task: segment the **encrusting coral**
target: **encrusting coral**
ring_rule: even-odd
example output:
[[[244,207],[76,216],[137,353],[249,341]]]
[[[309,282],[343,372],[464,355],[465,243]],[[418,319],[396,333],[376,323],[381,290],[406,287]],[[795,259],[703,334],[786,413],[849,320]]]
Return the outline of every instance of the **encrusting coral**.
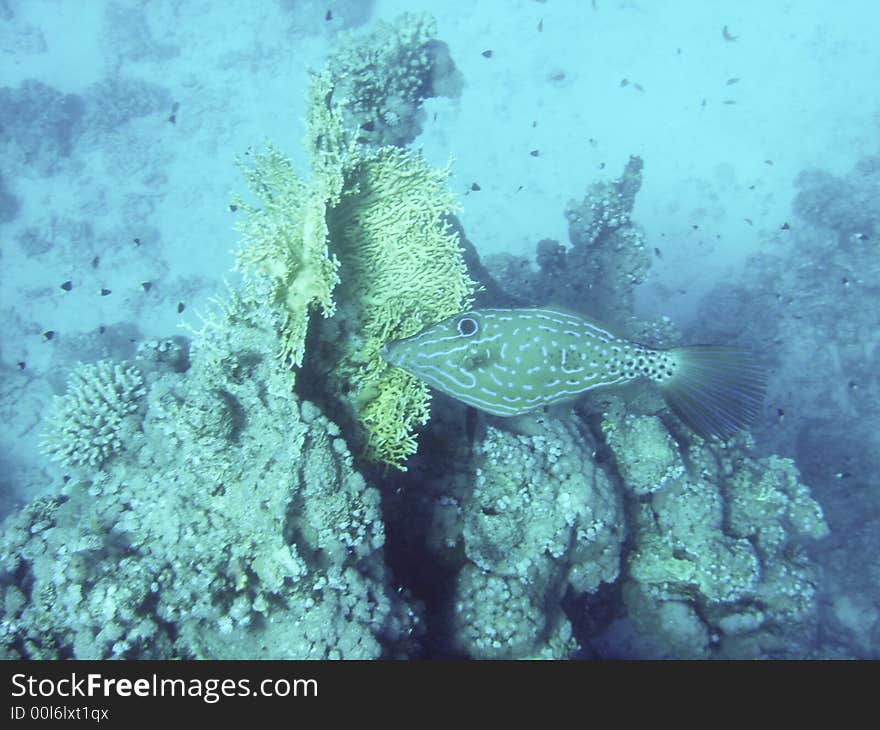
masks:
[[[462,85],[461,77],[451,59],[447,45],[436,39],[436,21],[428,13],[405,13],[393,22],[377,22],[375,30],[365,38],[353,35],[344,36],[328,61],[327,68],[336,85],[335,96],[346,101],[341,104],[345,127],[357,130],[359,139],[372,148],[388,145],[402,146],[411,142],[420,133],[423,116],[422,102],[427,98],[437,96],[458,96]]]
[[[643,160],[635,156],[630,158],[619,178],[592,183],[582,201],[570,201],[565,212],[568,223],[570,248],[553,239],[543,239],[536,245],[535,268],[528,258],[502,254],[487,257],[486,264],[506,292],[523,304],[550,303],[584,313],[610,324],[623,325],[635,311],[635,286],[645,280],[651,261],[643,230],[631,219],[635,198],[642,182]]]
[[[612,583],[618,576],[622,535],[618,527],[622,517],[620,500],[609,477],[590,459],[592,445],[571,414],[565,418],[524,417],[516,420],[520,433],[489,427],[475,449],[473,487],[462,502],[462,539],[467,562],[457,576],[453,623],[456,648],[478,658],[568,658],[578,647],[562,605],[566,594],[579,597],[597,591],[602,583]]]
[[[720,445],[694,436],[685,457],[675,438],[656,416],[621,414],[610,408],[604,415],[603,429],[621,477],[632,496],[630,513],[633,518],[632,551],[628,554],[624,599],[637,624],[656,639],[659,635],[672,656],[751,656],[758,646],[797,653],[815,623],[817,570],[801,545],[804,539],[822,538],[829,532],[820,507],[810,496],[791,461],[776,457],[756,459],[747,455],[743,435],[734,444]],[[800,638],[783,641],[776,637],[790,634]]]

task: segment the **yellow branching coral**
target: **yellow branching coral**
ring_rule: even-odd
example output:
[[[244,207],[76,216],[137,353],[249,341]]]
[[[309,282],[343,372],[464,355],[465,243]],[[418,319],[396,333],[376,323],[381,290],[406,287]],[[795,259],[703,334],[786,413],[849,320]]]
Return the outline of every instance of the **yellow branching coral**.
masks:
[[[347,133],[344,127],[342,106],[333,98],[337,91],[330,73],[326,70],[312,75],[308,95],[305,143],[313,176],[313,186],[326,202],[327,206],[333,206],[338,203],[344,184],[344,171],[357,156],[357,137]]]
[[[446,224],[444,216],[458,207],[455,198],[444,188],[449,171],[431,169],[420,155],[388,146],[359,161],[347,176],[347,183],[339,204],[328,214],[334,251],[339,257],[346,277],[337,294],[347,322],[357,336],[344,338],[334,375],[345,384],[359,421],[365,429],[368,458],[399,467],[416,448],[414,429],[428,420],[428,388],[401,370],[387,366],[378,353],[385,342],[414,334],[428,324],[442,319],[470,306],[476,286],[467,273],[456,233]]]
[[[371,152],[364,137],[368,122],[361,107],[368,97],[382,108],[391,103],[375,90],[405,89],[408,102],[417,111],[427,92],[427,78],[433,66],[427,50],[435,29],[430,16],[405,16],[359,47],[355,40],[321,72],[313,74],[309,92],[305,144],[312,174],[305,182],[279,150],[268,144],[242,168],[257,205],[234,201],[246,216],[238,227],[243,239],[236,263],[246,276],[248,298],[274,310],[280,318],[281,356],[290,367],[306,367],[327,399],[343,406],[351,426],[360,425],[367,459],[401,468],[416,448],[415,429],[429,420],[429,394],[426,386],[402,370],[388,367],[378,353],[385,341],[406,337],[469,306],[476,286],[468,275],[457,236],[444,219],[458,204],[445,187],[448,171],[429,168],[420,155],[389,146]],[[310,314],[319,309],[326,319],[336,314],[310,341],[308,354],[305,349]]]
[[[250,156],[252,165],[241,165],[251,193],[259,200],[259,208],[237,198],[233,203],[246,214],[237,228],[244,238],[236,257],[236,266],[244,272],[252,299],[259,300],[265,294],[282,313],[282,343],[279,355],[291,366],[301,366],[309,315],[318,305],[326,318],[335,313],[332,291],[339,281],[337,259],[329,252],[326,219],[326,189],[307,186],[294,170],[290,160],[268,142],[264,150]]]

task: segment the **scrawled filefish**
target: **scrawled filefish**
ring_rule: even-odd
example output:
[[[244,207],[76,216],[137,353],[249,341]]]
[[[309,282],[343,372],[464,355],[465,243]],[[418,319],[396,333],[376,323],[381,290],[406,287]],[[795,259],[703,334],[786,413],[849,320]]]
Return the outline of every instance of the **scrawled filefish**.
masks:
[[[704,345],[678,347],[665,350],[652,349],[620,338],[603,325],[578,314],[554,308],[473,309],[430,326],[414,336],[385,344],[380,353],[388,363],[404,369],[440,391],[481,410],[499,416],[513,416],[572,399],[595,388],[622,384],[642,377],[657,383],[669,406],[700,435],[727,438],[754,420],[762,403],[766,382],[765,373],[749,351],[735,347]]]

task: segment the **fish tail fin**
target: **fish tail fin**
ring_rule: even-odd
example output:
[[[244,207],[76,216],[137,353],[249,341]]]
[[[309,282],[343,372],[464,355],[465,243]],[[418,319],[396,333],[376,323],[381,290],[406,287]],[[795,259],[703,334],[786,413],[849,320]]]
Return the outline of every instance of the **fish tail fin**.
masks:
[[[727,346],[697,345],[669,349],[668,354],[671,360],[672,372],[659,386],[668,406],[687,424],[702,437],[715,436],[724,439],[730,438],[736,431],[747,427],[758,415],[766,389],[766,372],[757,362],[753,353],[745,349]]]

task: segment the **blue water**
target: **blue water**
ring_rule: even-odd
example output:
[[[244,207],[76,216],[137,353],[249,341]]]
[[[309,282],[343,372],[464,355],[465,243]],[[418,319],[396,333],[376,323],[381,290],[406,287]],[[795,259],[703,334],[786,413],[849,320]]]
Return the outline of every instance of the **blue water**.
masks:
[[[2,639],[3,657],[212,657],[225,650],[238,658],[259,658],[246,647],[278,643],[262,622],[275,611],[314,611],[316,625],[339,616],[334,631],[302,634],[286,656],[790,658],[877,658],[880,654],[878,398],[880,183],[880,65],[875,36],[880,10],[869,0],[735,3],[530,0],[438,3],[393,1],[161,2],[0,0],[0,514],[5,516],[0,584],[12,633]],[[705,342],[742,345],[758,353],[769,372],[768,393],[748,447],[738,442],[736,454],[777,485],[751,535],[729,522],[736,496],[726,474],[682,476],[689,442],[661,406],[626,393],[614,407],[599,398],[526,425],[488,419],[440,396],[407,473],[363,463],[353,427],[301,379],[300,393],[342,426],[291,414],[352,458],[334,478],[357,495],[328,515],[298,497],[280,505],[278,544],[244,547],[212,565],[214,603],[199,616],[155,574],[144,580],[146,602],[113,597],[111,564],[123,554],[149,574],[159,559],[135,541],[117,554],[115,536],[157,534],[159,523],[139,524],[138,507],[104,507],[109,483],[125,503],[150,504],[149,479],[172,475],[175,463],[146,462],[145,436],[135,427],[112,462],[70,470],[44,444],[55,397],[64,394],[78,363],[133,362],[152,351],[141,409],[158,413],[165,392],[203,413],[223,412],[225,400],[194,401],[185,365],[165,353],[198,341],[202,320],[243,283],[233,267],[240,238],[232,195],[246,190],[238,165],[268,138],[307,176],[310,162],[304,140],[309,77],[351,33],[364,38],[378,22],[428,10],[457,70],[454,85],[419,102],[419,133],[397,144],[420,149],[431,166],[452,165],[447,187],[461,201],[460,227],[485,265],[485,280],[519,303],[579,306],[652,345]],[[626,225],[641,245],[636,276],[577,252],[571,213],[596,200],[596,184],[614,185],[632,155],[645,163]],[[706,551],[719,549],[717,581],[745,580],[738,549],[758,556],[753,584],[726,592],[690,576],[672,590],[639,574],[633,551],[648,554],[665,535],[677,559],[706,568]],[[690,543],[678,533],[701,521],[663,496],[687,482],[719,509],[713,535]],[[333,580],[341,597],[404,590],[356,619],[328,608]],[[792,505],[809,496],[821,506],[828,534],[797,528]],[[387,536],[333,557],[349,521]],[[665,476],[639,495],[626,483],[629,458]],[[772,455],[793,460],[808,491],[780,487]],[[164,560],[191,554],[186,531],[176,525],[165,533]],[[630,427],[677,443],[677,449],[639,452]],[[561,270],[534,265],[540,240],[559,245]],[[255,427],[256,414],[229,409],[228,439]],[[650,539],[636,512],[649,501],[663,521]],[[79,545],[65,578],[52,551],[65,543]],[[194,435],[183,460],[213,459]],[[590,549],[561,548],[566,529]],[[291,547],[302,577],[277,552]],[[217,486],[187,482],[185,488],[208,493]],[[780,529],[778,550],[760,542]],[[101,615],[116,628],[100,636]],[[168,624],[189,638],[169,640]],[[36,626],[48,611],[58,625]],[[397,109],[376,110],[394,122]]]

